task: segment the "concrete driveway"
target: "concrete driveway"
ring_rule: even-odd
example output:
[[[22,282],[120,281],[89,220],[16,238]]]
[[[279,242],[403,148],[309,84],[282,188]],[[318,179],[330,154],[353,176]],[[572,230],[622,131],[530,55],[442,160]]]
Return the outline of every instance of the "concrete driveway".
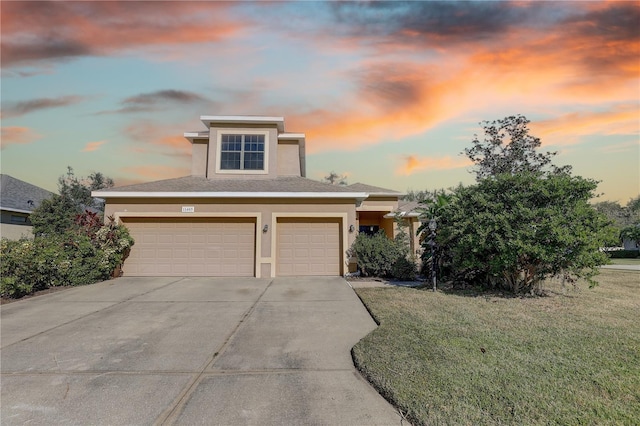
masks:
[[[350,348],[376,326],[348,284],[342,278],[225,279],[215,278],[121,278],[89,286],[76,288],[1,306],[1,424],[159,424],[267,424],[388,425],[401,423],[399,415],[354,369],[350,353]]]

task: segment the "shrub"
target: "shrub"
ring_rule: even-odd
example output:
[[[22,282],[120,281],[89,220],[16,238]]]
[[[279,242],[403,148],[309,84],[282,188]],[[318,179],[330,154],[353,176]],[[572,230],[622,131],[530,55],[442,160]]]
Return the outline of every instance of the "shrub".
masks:
[[[91,226],[83,226],[63,233],[37,237],[33,241],[29,240],[10,241],[3,239],[0,245],[2,286],[0,293],[2,297],[21,297],[35,291],[57,286],[75,286],[89,284],[110,278],[113,272],[123,261],[134,241],[125,227],[119,225],[111,218],[108,224],[97,227],[92,219]]]
[[[621,259],[619,258],[633,259],[637,258],[640,256],[640,252],[637,250],[617,250],[613,251],[606,251],[607,255],[611,258],[616,258]]]
[[[415,260],[406,256],[399,256],[393,265],[391,275],[395,278],[402,280],[410,281],[415,279],[417,274],[417,269]]]
[[[364,233],[359,233],[349,251],[349,256],[356,256],[358,261],[358,265],[361,270],[363,275],[368,276],[389,277],[393,276],[392,268],[402,253],[398,245],[395,241],[388,239],[384,231],[380,230],[379,232],[373,235],[368,235]]]

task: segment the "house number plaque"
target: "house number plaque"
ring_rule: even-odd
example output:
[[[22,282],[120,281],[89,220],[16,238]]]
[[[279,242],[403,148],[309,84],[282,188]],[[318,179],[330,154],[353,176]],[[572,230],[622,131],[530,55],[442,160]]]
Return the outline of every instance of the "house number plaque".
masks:
[[[182,213],[194,213],[195,211],[195,207],[193,206],[182,206]]]

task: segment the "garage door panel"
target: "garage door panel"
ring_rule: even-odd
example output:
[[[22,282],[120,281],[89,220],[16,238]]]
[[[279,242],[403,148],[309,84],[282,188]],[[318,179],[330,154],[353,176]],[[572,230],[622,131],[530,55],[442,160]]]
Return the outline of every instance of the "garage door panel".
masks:
[[[277,228],[276,272],[278,276],[307,275],[341,275],[341,240],[340,235],[341,223],[339,219],[285,218],[278,221]]]
[[[135,241],[129,257],[123,266],[124,274],[133,276],[255,276],[255,221],[245,220],[201,218],[185,219],[157,218],[125,218],[124,221]]]

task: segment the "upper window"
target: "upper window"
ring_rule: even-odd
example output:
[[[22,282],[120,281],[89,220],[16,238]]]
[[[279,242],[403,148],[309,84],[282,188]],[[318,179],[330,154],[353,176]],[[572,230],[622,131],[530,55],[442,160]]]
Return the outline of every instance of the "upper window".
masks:
[[[264,170],[265,150],[265,134],[221,134],[220,159],[220,170]]]

